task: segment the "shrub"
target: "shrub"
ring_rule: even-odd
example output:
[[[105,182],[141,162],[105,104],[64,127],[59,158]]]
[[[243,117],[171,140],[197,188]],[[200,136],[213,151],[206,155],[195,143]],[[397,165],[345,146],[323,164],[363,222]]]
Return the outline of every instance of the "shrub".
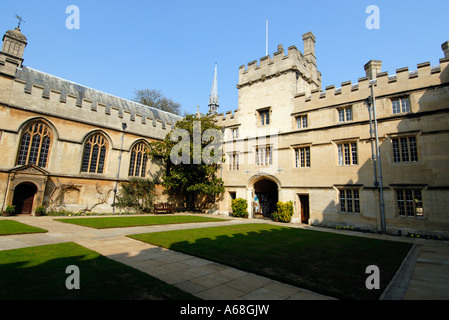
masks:
[[[6,216],[10,216],[15,214],[15,209],[16,209],[14,205],[8,205],[3,212],[3,215]]]
[[[292,201],[284,202],[279,201],[278,203],[277,201],[277,212],[279,220],[279,221],[286,222],[286,223],[290,222],[293,214],[293,205]]]
[[[117,196],[116,207],[121,208],[133,210],[139,213],[141,212],[146,213],[153,212],[154,208],[153,206],[155,193],[155,183],[148,179],[135,178],[131,178],[129,181],[121,183],[121,188],[119,193]]]
[[[247,202],[246,200],[241,198],[237,198],[232,200],[232,206],[231,204],[232,210],[232,215],[235,217],[244,217],[245,214],[247,214]]]
[[[45,215],[46,213],[46,208],[43,206],[38,206],[36,209],[35,214],[38,215]]]

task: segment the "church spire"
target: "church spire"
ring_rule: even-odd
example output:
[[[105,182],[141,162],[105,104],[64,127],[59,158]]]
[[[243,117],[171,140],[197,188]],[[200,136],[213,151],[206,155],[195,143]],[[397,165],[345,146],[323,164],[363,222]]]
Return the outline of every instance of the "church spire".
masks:
[[[215,65],[215,72],[214,77],[211,94],[209,98],[209,113],[212,114],[217,114],[217,112],[219,105],[218,89],[217,78],[217,62]]]

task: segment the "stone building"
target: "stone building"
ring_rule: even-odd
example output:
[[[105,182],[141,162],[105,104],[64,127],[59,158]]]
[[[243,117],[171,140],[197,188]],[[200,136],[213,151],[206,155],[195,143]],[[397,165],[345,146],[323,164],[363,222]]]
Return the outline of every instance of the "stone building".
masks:
[[[163,139],[181,117],[120,98],[42,72],[23,65],[24,50],[28,41],[19,28],[5,32],[0,56],[0,154],[0,202],[3,210],[9,205],[15,205],[18,213],[29,213],[34,214],[37,207],[42,205],[57,211],[64,210],[74,212],[82,211],[111,212],[117,183],[130,177],[150,177],[160,172],[160,166],[152,162],[145,153],[145,146],[151,141]]]
[[[238,89],[238,110],[216,115],[217,124],[225,128],[225,141],[223,148],[226,159],[219,172],[225,183],[226,191],[215,204],[215,212],[230,213],[232,198],[243,198],[248,201],[250,218],[267,217],[275,210],[277,201],[292,201],[294,208],[292,223],[333,226],[345,226],[394,233],[416,232],[449,236],[449,41],[442,45],[444,56],[436,67],[427,62],[418,64],[416,69],[400,68],[390,75],[382,70],[382,61],[372,59],[364,67],[365,74],[355,83],[347,81],[338,86],[329,86],[322,90],[321,77],[315,54],[315,36],[310,32],[303,35],[304,53],[291,45],[285,52],[282,44],[274,54],[240,67]],[[0,154],[0,198],[2,210],[13,203],[20,213],[33,213],[41,204],[54,210],[111,212],[118,182],[133,177],[155,177],[164,168],[149,159],[143,150],[150,141],[163,139],[181,117],[113,96],[23,65],[26,38],[18,28],[5,32],[0,55]],[[209,101],[210,114],[219,109],[216,71]]]
[[[331,86],[321,89],[321,74],[318,70],[315,52],[315,36],[310,32],[303,35],[304,53],[300,52],[294,45],[285,52],[281,44],[274,54],[240,67],[238,89],[238,110],[218,115],[217,123],[226,128],[226,141],[224,147],[226,162],[221,173],[227,190],[219,202],[219,211],[230,211],[231,198],[248,199],[250,217],[268,217],[276,208],[276,201],[292,201],[294,205],[293,223],[303,223],[312,225],[343,226],[392,233],[417,232],[429,234],[449,235],[449,70],[448,41],[443,44],[444,57],[436,67],[427,62],[418,64],[416,69],[401,68],[391,75],[381,70],[382,61],[372,59],[364,67],[365,73],[358,83],[344,82],[339,86]]]

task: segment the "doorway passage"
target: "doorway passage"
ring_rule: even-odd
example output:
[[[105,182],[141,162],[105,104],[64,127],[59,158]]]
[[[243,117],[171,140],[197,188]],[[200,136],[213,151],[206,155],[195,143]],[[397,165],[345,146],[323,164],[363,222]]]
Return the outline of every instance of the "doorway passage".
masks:
[[[264,179],[257,181],[254,185],[255,198],[253,200],[254,205],[253,212],[255,217],[260,217],[271,218],[271,214],[276,211],[278,199],[278,187],[276,183],[268,179]]]
[[[15,205],[16,210],[15,214],[31,214],[33,207],[34,197],[37,192],[37,187],[33,183],[25,182],[16,186],[14,193],[13,201],[13,205]]]
[[[309,195],[302,195],[298,194],[300,205],[301,223],[306,224],[310,223],[309,222],[310,215],[309,212]]]

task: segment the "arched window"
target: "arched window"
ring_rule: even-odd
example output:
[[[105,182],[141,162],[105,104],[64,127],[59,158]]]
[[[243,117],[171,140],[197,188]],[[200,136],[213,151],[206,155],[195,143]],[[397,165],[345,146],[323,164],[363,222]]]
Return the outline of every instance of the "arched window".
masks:
[[[46,167],[47,163],[48,155],[50,147],[52,135],[52,131],[45,123],[41,122],[34,122],[25,129],[22,135],[19,151],[18,159],[17,164],[20,165],[33,164],[43,168]]]
[[[103,135],[98,133],[93,135],[88,138],[85,144],[84,148],[81,172],[97,173],[103,173],[106,156],[107,144],[107,140]]]
[[[140,142],[133,147],[131,151],[130,162],[129,172],[129,176],[144,177],[146,176],[147,164],[148,156],[146,152],[147,145],[143,142]]]

